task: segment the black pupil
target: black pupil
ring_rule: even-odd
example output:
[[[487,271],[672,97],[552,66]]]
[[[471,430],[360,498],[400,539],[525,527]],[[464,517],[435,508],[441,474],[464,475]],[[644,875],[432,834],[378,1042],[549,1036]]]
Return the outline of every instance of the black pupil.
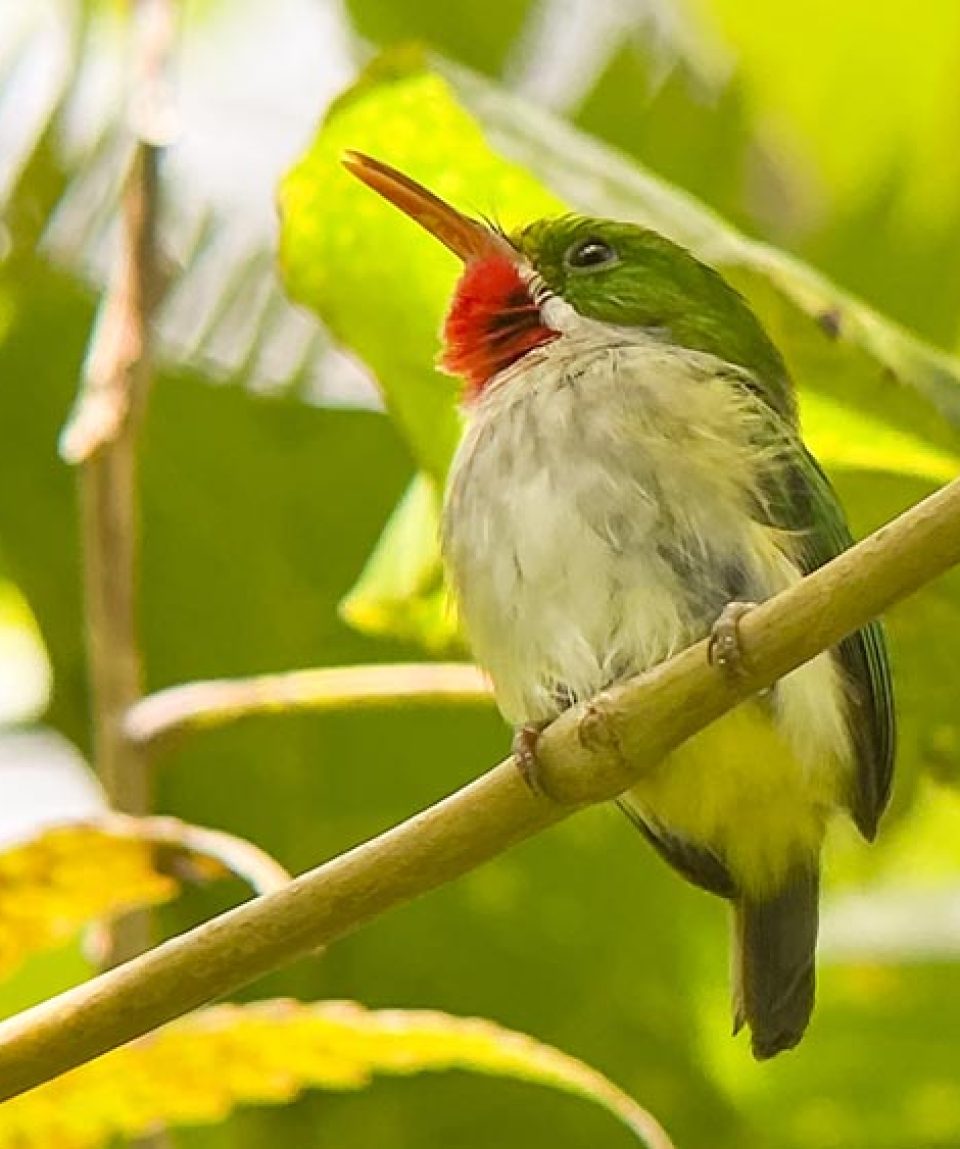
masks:
[[[575,267],[591,267],[606,263],[616,258],[615,253],[611,247],[602,240],[594,239],[587,239],[574,248],[569,257],[570,264]]]

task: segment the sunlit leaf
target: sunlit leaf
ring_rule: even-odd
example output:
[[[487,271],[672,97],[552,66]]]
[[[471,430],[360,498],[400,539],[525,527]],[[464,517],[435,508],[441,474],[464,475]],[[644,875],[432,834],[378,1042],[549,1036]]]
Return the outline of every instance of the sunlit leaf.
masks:
[[[28,605],[15,586],[0,575],[0,724],[30,721],[36,719],[48,701],[50,692],[50,668],[36,622]]]
[[[32,951],[59,946],[87,923],[125,912],[133,907],[160,903],[176,895],[177,881],[156,871],[152,847],[140,839],[104,831],[95,826],[79,824],[50,829],[37,838],[0,853],[0,971],[9,971]]]
[[[261,891],[274,888],[287,879],[284,871],[252,844],[219,832],[188,825],[171,818],[136,819],[107,814],[100,819],[48,827],[40,835],[8,845],[0,854],[0,975],[7,973],[33,952],[60,946],[88,924],[126,913],[134,908],[160,904],[174,897],[182,881],[207,881],[237,873]]]
[[[425,1011],[369,1011],[353,1003],[304,1004],[279,999],[245,1006],[227,1005],[206,1009],[45,1085],[0,1107],[0,1149],[95,1149],[117,1136],[134,1137],[158,1127],[221,1121],[240,1103],[280,1104],[292,1101],[303,1089],[356,1090],[369,1085],[377,1074],[398,1076],[457,1069],[536,1083],[578,1095],[604,1107],[652,1149],[670,1149],[670,1141],[649,1113],[600,1074],[571,1056],[490,1022]]]
[[[808,392],[804,395],[803,418],[805,438],[816,456],[829,469],[840,468],[882,471],[926,481],[949,482],[960,473],[960,456],[930,445],[917,436],[904,432],[863,410],[854,410],[822,393]]]

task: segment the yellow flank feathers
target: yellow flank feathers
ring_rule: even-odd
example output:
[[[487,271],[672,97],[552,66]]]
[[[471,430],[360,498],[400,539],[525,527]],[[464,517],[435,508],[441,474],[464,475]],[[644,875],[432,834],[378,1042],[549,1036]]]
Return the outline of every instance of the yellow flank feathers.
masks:
[[[759,898],[778,888],[793,865],[818,855],[829,815],[840,801],[846,778],[846,767],[839,759],[814,765],[801,761],[773,720],[772,704],[760,699],[743,704],[681,746],[660,767],[629,792],[626,801],[690,842],[711,848],[724,861],[742,891]]]

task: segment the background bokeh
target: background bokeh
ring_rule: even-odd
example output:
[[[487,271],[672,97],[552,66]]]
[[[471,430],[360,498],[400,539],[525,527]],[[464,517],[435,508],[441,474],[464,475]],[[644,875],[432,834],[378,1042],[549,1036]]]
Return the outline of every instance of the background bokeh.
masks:
[[[148,686],[322,664],[426,658],[413,637],[360,634],[339,612],[418,462],[381,407],[376,386],[358,359],[336,348],[320,321],[285,297],[276,268],[276,189],[332,101],[377,50],[413,40],[622,150],[747,232],[795,254],[946,353],[960,351],[960,9],[952,0],[855,0],[783,6],[752,0],[349,0],[188,2],[175,78],[180,125],[165,165],[164,243],[176,281],[160,317],[160,369],[143,438],[142,623]],[[960,609],[955,585],[925,592],[930,677],[914,659],[902,692],[917,708],[934,695],[884,836],[869,852],[840,830],[830,853],[820,1001],[814,1027],[798,1052],[761,1067],[728,1035],[725,907],[675,880],[612,809],[593,809],[248,992],[355,999],[371,1006],[421,1006],[490,1017],[580,1055],[640,1098],[687,1149],[820,1147],[914,1149],[960,1147],[960,814],[954,698],[960,702]],[[57,792],[90,802],[73,749],[89,753],[74,477],[56,455],[114,244],[126,55],[121,5],[0,0],[0,713],[6,733],[31,725],[30,763],[64,779]],[[297,871],[362,840],[471,778],[504,754],[509,733],[492,711],[471,708],[256,719],[182,743],[157,765],[158,808],[247,836]],[[362,1096],[312,1095],[281,1111],[244,1111],[218,1127],[177,1132],[176,1143],[198,1149],[269,1144],[340,1146],[630,1145],[628,1134],[581,1102],[525,1086],[453,1075],[379,1083]],[[0,991],[7,1013],[81,976],[86,959],[75,946],[32,963]],[[885,511],[908,505],[933,484],[865,468],[848,488]],[[180,929],[231,903],[239,890],[190,892],[162,915],[165,930]],[[14,755],[0,755],[0,803],[27,823],[39,806],[3,769]]]

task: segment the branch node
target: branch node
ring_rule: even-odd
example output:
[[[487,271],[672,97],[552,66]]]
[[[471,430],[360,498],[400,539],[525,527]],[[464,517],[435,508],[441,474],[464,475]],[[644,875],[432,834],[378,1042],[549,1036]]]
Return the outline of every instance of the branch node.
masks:
[[[625,757],[617,728],[616,717],[617,710],[615,701],[608,691],[603,691],[586,704],[577,724],[577,736],[580,746],[589,753],[612,754],[622,761]]]

